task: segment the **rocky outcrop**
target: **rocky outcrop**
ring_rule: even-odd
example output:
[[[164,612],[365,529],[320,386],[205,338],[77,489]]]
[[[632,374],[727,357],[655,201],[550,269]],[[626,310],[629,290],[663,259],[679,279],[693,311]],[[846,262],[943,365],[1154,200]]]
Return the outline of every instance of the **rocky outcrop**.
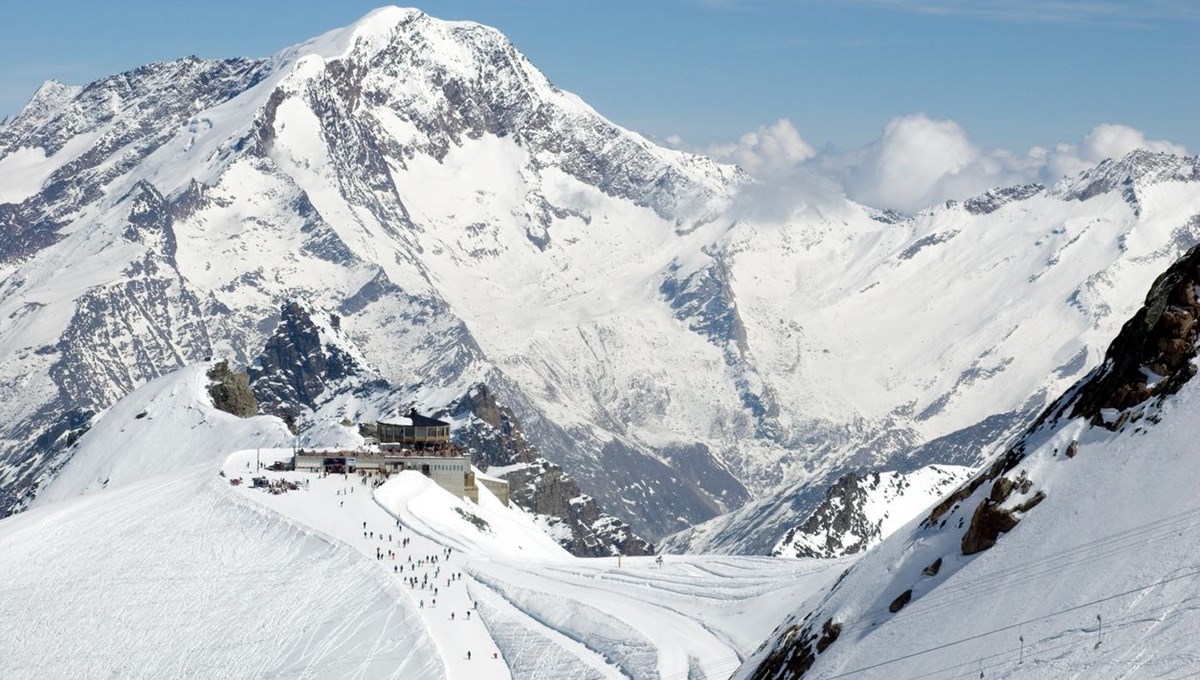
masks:
[[[770,653],[750,676],[750,680],[766,680],[774,678],[799,678],[809,671],[816,660],[818,654],[822,653],[838,639],[842,630],[842,625],[829,618],[821,625],[819,632],[810,625],[791,625],[784,631],[781,639],[785,642]]]
[[[341,380],[357,372],[359,368],[357,362],[345,349],[323,339],[322,331],[307,309],[297,302],[291,300],[282,306],[278,325],[259,356],[248,368],[251,384],[264,412],[284,418],[288,422],[294,422],[304,409],[315,409],[319,398],[330,384]],[[329,321],[336,324],[336,317]]]
[[[246,373],[236,373],[231,371],[227,361],[219,361],[207,373],[208,378],[213,381],[209,386],[208,390],[214,406],[218,409],[242,418],[248,418],[258,413],[258,405],[250,388],[249,379]]]
[[[1102,366],[1079,386],[1070,411],[1072,416],[1089,418],[1093,424],[1116,430],[1132,419],[1140,418],[1147,410],[1134,407],[1158,404],[1167,396],[1176,392],[1197,373],[1194,361],[1200,328],[1200,301],[1197,296],[1197,287],[1200,283],[1200,246],[1189,251],[1154,282],[1142,308],[1124,326],[1107,351]]]
[[[482,469],[499,468],[503,470],[499,474],[509,482],[510,500],[520,507],[541,517],[551,535],[572,554],[583,557],[618,555],[653,555],[653,546],[635,534],[627,523],[603,511],[594,498],[582,493],[577,482],[560,467],[545,459],[529,441],[511,409],[499,405],[487,385],[475,385],[452,409],[453,419],[464,424],[455,430],[455,439],[471,452],[474,464]]]
[[[971,472],[970,468],[946,466],[929,466],[906,475],[898,472],[852,472],[840,477],[827,491],[824,499],[802,523],[790,529],[770,554],[809,558],[835,558],[864,552],[883,540],[885,520],[891,520],[890,526],[899,526],[911,517],[894,515],[901,503],[919,508],[927,505],[951,489]]]
[[[859,553],[879,538],[879,526],[864,515],[863,510],[868,494],[866,487],[873,482],[876,486],[879,481],[879,473],[848,473],[840,478],[827,490],[825,498],[803,523],[789,530],[772,554],[794,556],[800,558],[828,558]]]
[[[989,190],[978,196],[965,200],[962,205],[968,212],[978,215],[992,213],[1009,202],[1024,200],[1041,192],[1045,187],[1040,184],[1033,183]]]

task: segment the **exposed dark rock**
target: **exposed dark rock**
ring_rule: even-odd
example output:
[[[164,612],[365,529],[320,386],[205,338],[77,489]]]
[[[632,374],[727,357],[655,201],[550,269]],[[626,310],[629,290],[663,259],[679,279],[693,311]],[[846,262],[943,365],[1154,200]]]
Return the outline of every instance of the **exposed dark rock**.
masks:
[[[908,219],[905,215],[893,209],[885,209],[881,210],[873,209],[868,212],[872,220],[886,224],[898,224]]]
[[[825,544],[819,547],[797,544],[794,553],[796,557],[827,558],[856,554],[871,545],[871,541],[879,536],[879,527],[868,522],[862,512],[868,488],[879,483],[879,473],[862,474],[851,472],[841,477],[828,489],[824,500],[801,524],[788,531],[783,540],[784,544],[792,544],[797,535],[825,536]],[[862,540],[845,546],[842,540],[848,536],[856,536]]]
[[[731,275],[724,259],[715,258],[712,264],[682,277],[678,276],[678,266],[674,265],[660,286],[660,292],[673,310],[675,317],[687,325],[689,329],[701,335],[722,349],[731,346],[740,356],[748,350],[745,327],[740,317],[731,285]]]
[[[915,241],[898,255],[901,260],[907,260],[912,258],[923,249],[948,241],[958,234],[958,230],[951,231],[933,234],[926,236]]]
[[[1027,512],[1038,505],[1046,498],[1046,494],[1042,491],[1039,490],[1030,498],[1024,502],[1014,507],[1014,511],[1018,513],[1023,513]]]
[[[994,483],[988,499],[997,504],[1004,502],[1012,492],[1016,486],[1014,482],[1006,477],[1000,477]]]
[[[1008,203],[1029,198],[1044,190],[1044,185],[1033,183],[989,190],[978,196],[964,201],[963,206],[968,212],[978,215],[991,213]]]
[[[984,551],[994,546],[1000,534],[1009,532],[1016,526],[1019,521],[1012,511],[999,508],[996,503],[988,499],[980,503],[973,515],[969,526],[961,541],[961,548],[964,555],[969,555]]]
[[[760,680],[794,678],[800,678],[812,667],[818,654],[822,653],[839,638],[843,626],[829,618],[821,627],[819,636],[811,624],[802,626],[792,625],[785,631],[782,637],[783,643],[774,650],[768,656],[750,676],[751,680]]]
[[[931,564],[922,570],[922,573],[927,576],[936,576],[939,572],[943,562],[943,558],[939,557]]]
[[[896,613],[903,609],[911,600],[913,592],[912,589],[908,589],[892,601],[889,605],[889,612]]]
[[[207,373],[208,378],[213,381],[209,386],[208,390],[214,406],[218,409],[242,418],[250,417],[256,414],[259,409],[253,393],[250,388],[249,379],[246,373],[235,373],[229,369],[228,361],[219,361]]]
[[[822,653],[839,638],[842,628],[842,624],[836,623],[830,618],[822,625],[822,634],[817,643],[817,652]]]
[[[1192,360],[1196,355],[1200,302],[1197,298],[1197,287],[1200,283],[1200,246],[1191,249],[1154,282],[1142,308],[1124,326],[1106,352],[1104,364],[1080,385],[1071,409],[1072,416],[1089,418],[1093,424],[1116,430],[1121,422],[1120,413],[1153,399],[1156,403],[1179,390],[1197,372]]]
[[[318,399],[330,384],[356,373],[359,369],[353,358],[341,348],[322,339],[320,330],[307,310],[297,302],[292,301],[283,305],[276,331],[267,341],[263,351],[248,368],[251,384],[264,412],[283,417],[299,417],[303,409],[315,409]]]
[[[471,422],[455,431],[455,439],[471,452],[474,463],[482,469],[498,466],[511,467],[503,476],[509,482],[510,501],[531,512],[546,516],[551,526],[564,530],[557,534],[557,540],[569,551],[576,556],[643,555],[653,554],[653,546],[633,533],[627,523],[605,512],[595,500],[581,492],[578,483],[559,466],[545,459],[529,441],[511,409],[498,404],[492,391],[485,385],[479,383],[452,409],[455,420]]]

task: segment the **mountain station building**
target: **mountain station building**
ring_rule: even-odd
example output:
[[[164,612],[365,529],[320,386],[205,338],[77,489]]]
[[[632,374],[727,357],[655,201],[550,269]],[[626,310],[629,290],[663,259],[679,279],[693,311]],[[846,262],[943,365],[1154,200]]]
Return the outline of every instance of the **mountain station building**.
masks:
[[[507,506],[509,497],[507,480],[474,474],[468,452],[450,441],[450,423],[421,415],[414,408],[408,415],[381,420],[376,423],[377,443],[357,451],[297,451],[295,458],[295,469],[336,473],[353,473],[361,470],[382,472],[388,474],[409,470],[420,472],[458,498],[466,497],[477,504],[479,498],[477,483],[482,484]]]

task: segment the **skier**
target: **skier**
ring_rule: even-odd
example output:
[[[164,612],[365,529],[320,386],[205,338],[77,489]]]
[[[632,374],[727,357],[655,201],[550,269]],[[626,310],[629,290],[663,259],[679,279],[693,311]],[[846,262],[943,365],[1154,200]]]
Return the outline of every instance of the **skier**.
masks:
[[[471,660],[471,652],[469,651],[467,651],[467,660]]]

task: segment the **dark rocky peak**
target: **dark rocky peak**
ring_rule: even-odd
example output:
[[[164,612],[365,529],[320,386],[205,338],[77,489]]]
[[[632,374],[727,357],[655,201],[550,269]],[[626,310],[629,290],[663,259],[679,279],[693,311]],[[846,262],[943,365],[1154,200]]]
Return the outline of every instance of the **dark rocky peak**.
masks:
[[[366,370],[355,357],[349,341],[326,320],[317,320],[309,309],[294,300],[283,304],[275,332],[269,337],[261,354],[253,361],[248,370],[252,387],[264,411],[293,422],[306,412],[315,409],[322,394],[351,376],[359,375]]]
[[[154,253],[169,263],[174,264],[177,250],[177,243],[173,226],[173,220],[169,204],[155,187],[145,180],[140,180],[119,202],[127,205],[128,212],[127,225],[122,236],[127,240],[144,244]]]
[[[455,435],[472,453],[474,462],[483,469],[494,466],[505,466],[522,463],[531,464],[536,462],[541,456],[529,442],[511,409],[499,405],[493,392],[486,384],[480,383],[471,387],[465,395],[451,406],[449,415],[456,421],[467,425],[456,431]]]
[[[867,487],[876,485],[880,482],[878,473],[860,473],[852,472],[841,477],[827,490],[825,498],[801,524],[789,530],[781,543],[792,549],[785,554],[789,556],[815,558],[829,558],[858,553],[872,544],[879,534],[879,527],[871,523],[864,515],[863,508],[868,497]],[[817,545],[812,541],[796,541],[800,537],[824,538]],[[848,536],[860,539],[846,544]]]
[[[209,205],[208,186],[192,178],[185,186],[174,193],[170,198],[170,212],[173,220],[184,220]]]
[[[1027,199],[1043,191],[1045,188],[1042,184],[1032,183],[1002,188],[992,189],[978,196],[963,201],[963,207],[969,212],[976,215],[988,214],[997,210],[1004,205],[1008,203]]]

